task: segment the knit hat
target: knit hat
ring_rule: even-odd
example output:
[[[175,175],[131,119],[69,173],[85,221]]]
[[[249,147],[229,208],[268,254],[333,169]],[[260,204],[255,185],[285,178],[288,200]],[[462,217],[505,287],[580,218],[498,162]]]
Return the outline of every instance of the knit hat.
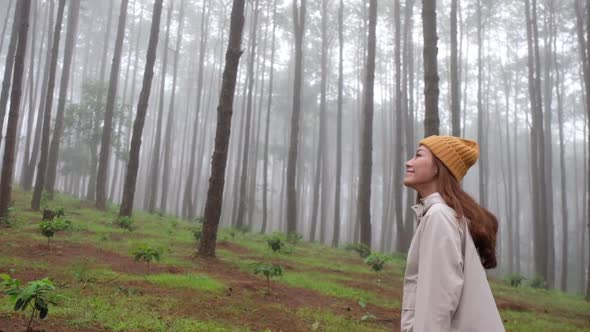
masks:
[[[476,141],[450,136],[440,136],[435,135],[422,139],[418,145],[424,145],[446,166],[458,182],[462,180],[468,169],[476,163],[479,155],[479,147]]]

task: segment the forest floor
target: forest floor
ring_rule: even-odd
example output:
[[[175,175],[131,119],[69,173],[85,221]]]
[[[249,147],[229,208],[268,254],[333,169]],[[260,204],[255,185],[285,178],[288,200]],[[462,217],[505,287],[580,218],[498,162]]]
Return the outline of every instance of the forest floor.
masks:
[[[269,249],[264,235],[221,229],[218,235],[217,259],[206,260],[195,257],[194,224],[173,217],[137,212],[134,218],[136,229],[131,232],[113,225],[117,210],[114,206],[107,212],[96,211],[90,203],[63,196],[50,203],[49,208],[62,207],[74,226],[72,230],[56,233],[49,246],[46,238],[39,232],[41,213],[29,210],[30,193],[14,192],[15,206],[11,215],[13,226],[0,228],[0,274],[6,273],[24,283],[49,276],[57,286],[57,293],[63,297],[56,306],[50,306],[48,317],[43,320],[35,319],[33,325],[35,331],[336,331],[399,331],[400,309],[405,258],[400,255],[390,255],[384,271],[374,273],[355,252],[304,242],[289,246],[288,253],[274,253]],[[491,279],[491,285],[507,331],[590,331],[590,304],[580,296],[522,286],[513,289],[506,281]],[[13,301],[6,297],[0,297],[0,331],[25,331],[30,312],[13,312]],[[163,249],[161,261],[149,264],[134,261],[131,253],[140,243]],[[265,277],[253,274],[256,262],[274,262],[284,267],[283,276],[271,279],[269,294]]]

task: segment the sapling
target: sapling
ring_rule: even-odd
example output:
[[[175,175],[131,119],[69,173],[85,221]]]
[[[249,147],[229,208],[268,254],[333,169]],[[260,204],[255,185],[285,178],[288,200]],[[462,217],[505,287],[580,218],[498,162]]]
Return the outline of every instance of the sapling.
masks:
[[[55,234],[57,232],[63,231],[71,228],[71,221],[62,216],[56,216],[51,220],[44,220],[39,223],[41,234],[47,238],[49,251],[50,249],[50,240]]]
[[[275,253],[285,249],[286,245],[283,234],[279,232],[273,232],[271,235],[266,238],[266,241],[270,249]]]
[[[161,248],[153,248],[146,244],[142,244],[135,249],[132,253],[136,262],[141,260],[146,261],[148,273],[150,268],[150,262],[154,260],[159,261],[161,257],[162,252]]]
[[[254,266],[254,273],[257,274],[262,274],[266,277],[267,285],[267,294],[270,294],[270,278],[274,277],[281,276],[283,272],[283,270],[282,266],[276,264],[260,262],[261,263],[256,263]]]
[[[48,314],[49,309],[48,304],[57,305],[56,301],[57,297],[51,293],[55,290],[54,282],[47,278],[32,281],[27,284],[26,287],[22,288],[19,281],[5,274],[0,274],[0,287],[6,295],[8,295],[14,303],[14,311],[24,311],[31,307],[31,314],[27,326],[27,331],[31,331],[31,325],[37,311],[40,319],[44,319]]]

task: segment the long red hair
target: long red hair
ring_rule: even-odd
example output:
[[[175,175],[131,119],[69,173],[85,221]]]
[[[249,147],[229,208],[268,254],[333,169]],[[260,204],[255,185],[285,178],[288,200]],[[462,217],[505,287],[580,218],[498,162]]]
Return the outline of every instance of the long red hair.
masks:
[[[454,209],[459,222],[464,216],[468,221],[468,228],[476,246],[482,265],[487,269],[495,268],[497,266],[496,251],[496,240],[498,228],[498,221],[495,215],[480,205],[468,194],[462,189],[458,181],[452,175],[446,166],[437,158],[433,156],[435,163],[438,168],[438,191],[447,205]]]

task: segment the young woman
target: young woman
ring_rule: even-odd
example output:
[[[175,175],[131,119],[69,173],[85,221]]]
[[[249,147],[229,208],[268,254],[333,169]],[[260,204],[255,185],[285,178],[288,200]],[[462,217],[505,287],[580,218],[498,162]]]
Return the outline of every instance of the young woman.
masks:
[[[469,168],[478,160],[479,148],[475,141],[449,136],[431,136],[422,140],[414,157],[407,162],[404,185],[417,190],[419,203],[412,207],[417,217],[417,226],[409,249],[404,280],[401,326],[403,332],[483,331],[487,332],[505,331],[484,270],[496,267],[495,247],[498,224],[495,216],[482,207],[461,188],[460,183]]]

